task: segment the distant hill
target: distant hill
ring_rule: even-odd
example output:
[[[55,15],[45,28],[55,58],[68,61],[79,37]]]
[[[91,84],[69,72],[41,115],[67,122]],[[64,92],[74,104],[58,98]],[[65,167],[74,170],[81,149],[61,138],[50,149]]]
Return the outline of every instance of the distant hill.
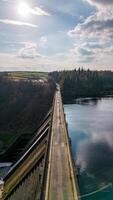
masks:
[[[9,79],[18,81],[21,80],[27,80],[25,81],[31,80],[35,80],[44,79],[48,78],[48,73],[46,72],[36,72],[32,71],[34,72],[30,71],[26,72],[28,71],[15,71],[13,72],[2,72],[1,71],[0,76],[3,76],[9,78]]]

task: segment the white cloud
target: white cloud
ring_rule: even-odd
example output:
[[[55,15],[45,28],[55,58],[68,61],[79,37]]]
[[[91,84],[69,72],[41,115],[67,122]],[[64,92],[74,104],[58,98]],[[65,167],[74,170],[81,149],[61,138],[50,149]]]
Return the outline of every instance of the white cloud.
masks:
[[[70,57],[71,57],[76,60],[77,63],[90,63],[95,60],[95,53],[89,49],[87,48],[85,48],[85,46],[81,44],[81,45],[78,46],[70,50]]]
[[[38,7],[33,7],[35,8],[30,8],[30,13],[35,15],[46,16],[50,16],[50,14],[46,11],[45,11]]]
[[[112,61],[113,49],[113,43],[110,44],[110,41],[106,41],[100,42],[98,40],[94,41],[86,40],[88,42],[84,42],[83,39],[81,42],[80,40],[78,44],[75,43],[74,47],[71,49],[70,50],[70,56],[73,60],[74,57],[77,63],[79,63],[84,64],[84,67],[86,62],[86,64],[90,64],[90,67],[95,65],[99,67],[99,70],[102,66],[104,69],[108,67],[108,62],[111,69],[113,65]]]
[[[45,47],[47,42],[47,38],[44,36],[42,36],[39,41],[38,44],[33,42],[24,42],[22,43],[23,47],[18,51],[18,57],[22,58],[33,59],[37,57],[45,57],[39,53],[40,48],[44,48]]]
[[[22,1],[18,0],[19,1],[11,0],[3,0],[1,1],[6,2],[13,3],[15,6],[16,4],[15,9],[20,11],[22,14],[22,12],[26,12],[27,9],[27,12],[33,15],[44,16],[50,16],[50,13],[46,11],[38,6],[34,6],[31,4],[30,6],[30,3],[26,1],[24,1],[20,0]]]
[[[30,14],[42,16],[50,16],[50,14],[42,9],[38,7],[33,7],[32,5],[32,7],[28,4],[26,3],[28,2],[20,2],[17,7],[20,14],[24,16],[25,12],[26,14]]]
[[[113,35],[113,13],[112,11],[108,13],[108,11],[105,11],[105,10],[101,12],[99,11],[98,11],[94,14],[88,17],[84,20],[85,21],[76,25],[74,29],[68,32],[68,35],[74,37],[72,36],[76,36],[78,35],[83,38],[83,37],[87,37],[87,36],[92,38],[99,37],[100,39],[105,38],[111,38]]]
[[[17,70],[16,71],[20,70],[23,71],[27,71],[25,70],[30,71],[31,69],[31,71],[35,70],[33,71],[49,71],[58,70],[56,69],[60,70],[61,68],[61,63],[59,63],[59,61],[54,57],[45,57],[47,56],[35,57],[34,59],[30,59],[26,57],[26,59],[23,58],[13,54],[0,53],[0,71],[13,71]],[[62,66],[62,70],[63,68],[65,66]]]
[[[89,69],[87,68],[99,70],[100,69],[104,70],[105,69],[111,70],[111,67],[113,70],[113,65],[111,65],[112,61],[111,57],[107,57],[109,56],[105,55],[105,60],[102,59],[101,62],[93,62],[93,64],[90,63],[92,62],[87,62],[87,59],[82,59],[82,60],[78,58],[74,55],[69,54],[65,55],[56,55],[48,57],[46,56],[42,56],[36,57],[33,59],[18,57],[17,55],[11,54],[0,53],[0,71],[5,71],[5,70],[9,71],[13,70],[22,71],[20,70],[26,71],[24,70],[31,71],[47,71],[62,70],[66,69],[69,70],[75,68],[82,67],[84,66],[84,68]],[[84,62],[84,65],[83,64]]]
[[[83,0],[86,1],[92,5],[96,5],[97,7],[97,11],[96,11],[88,17],[82,21],[83,22],[77,24],[74,29],[70,30],[68,33],[69,36],[72,37],[79,38],[80,41],[81,39],[84,44],[84,41],[99,41],[103,42],[104,40],[107,44],[109,39],[110,42],[111,40],[111,44],[113,43],[112,39],[113,33],[113,0]],[[105,46],[104,47],[105,49]]]
[[[15,20],[7,19],[0,19],[0,23],[2,23],[12,25],[24,26],[33,27],[33,28],[37,27],[37,25],[25,22]]]
[[[25,46],[19,50],[18,55],[19,57],[24,58],[34,59],[36,57],[41,57],[40,53],[39,55],[37,48],[38,50],[37,45],[38,44],[31,42],[27,42],[23,45]]]
[[[47,43],[47,37],[46,36],[42,36],[40,39],[39,44],[39,46],[43,48],[46,47]]]
[[[96,5],[98,7],[99,6],[100,8],[100,6],[104,7],[108,6],[108,7],[112,5],[113,5],[113,0],[85,0],[92,5]]]
[[[85,63],[83,62],[91,63],[92,61],[95,62],[100,61],[101,63],[101,58],[104,62],[104,57],[105,59],[106,55],[111,57],[112,59],[113,50],[113,46],[112,44],[109,48],[109,44],[96,42],[84,42],[86,43],[81,43],[70,50],[71,55],[75,57],[78,62]]]
[[[108,59],[112,60],[113,48],[113,37],[112,39],[113,33],[113,11],[111,8],[107,7],[99,7],[96,12],[85,19],[84,20],[84,21],[76,25],[74,29],[69,31],[68,34],[71,37],[75,38],[75,41],[77,41],[77,45],[72,50],[71,48],[71,52],[75,54],[78,60],[79,60],[84,63],[85,60],[90,63],[99,62],[103,61],[103,63],[107,63],[105,62],[109,60]],[[97,2],[97,1],[93,1],[91,0],[91,2]],[[98,1],[99,2],[97,3],[101,2],[103,1]],[[112,61],[111,64],[112,66]]]

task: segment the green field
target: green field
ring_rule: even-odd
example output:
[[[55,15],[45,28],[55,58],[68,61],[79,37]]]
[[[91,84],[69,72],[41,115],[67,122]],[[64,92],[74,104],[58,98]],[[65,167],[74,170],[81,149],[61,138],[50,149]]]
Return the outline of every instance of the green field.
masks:
[[[40,79],[44,79],[48,77],[48,73],[46,72],[34,72],[30,71],[32,72],[27,71],[29,72],[24,71],[26,72],[22,71],[18,71],[16,72],[6,72],[5,74],[10,78],[18,80],[24,80],[35,79],[33,80]]]

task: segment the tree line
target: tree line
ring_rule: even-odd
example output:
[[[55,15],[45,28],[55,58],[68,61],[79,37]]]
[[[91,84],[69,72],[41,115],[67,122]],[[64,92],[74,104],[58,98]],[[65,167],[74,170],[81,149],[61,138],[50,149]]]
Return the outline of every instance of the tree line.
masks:
[[[51,75],[55,81],[59,82],[61,89],[64,102],[67,103],[73,102],[76,98],[85,97],[101,97],[107,95],[113,95],[113,72],[111,71],[94,71],[81,69],[79,68],[80,69],[75,69],[70,71],[52,72]]]

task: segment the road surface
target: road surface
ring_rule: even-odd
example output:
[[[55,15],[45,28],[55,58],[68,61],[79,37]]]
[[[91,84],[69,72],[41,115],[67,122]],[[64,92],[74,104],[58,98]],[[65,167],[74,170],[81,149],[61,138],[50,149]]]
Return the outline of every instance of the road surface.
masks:
[[[77,187],[76,182],[74,176],[73,168],[71,160],[71,156],[69,147],[69,143],[67,135],[67,133],[64,116],[63,106],[61,98],[60,89],[58,85],[57,87],[57,91],[55,95],[55,99],[54,106],[53,116],[52,131],[50,147],[49,160],[47,176],[46,189],[45,200],[76,200],[78,199],[77,194]]]

